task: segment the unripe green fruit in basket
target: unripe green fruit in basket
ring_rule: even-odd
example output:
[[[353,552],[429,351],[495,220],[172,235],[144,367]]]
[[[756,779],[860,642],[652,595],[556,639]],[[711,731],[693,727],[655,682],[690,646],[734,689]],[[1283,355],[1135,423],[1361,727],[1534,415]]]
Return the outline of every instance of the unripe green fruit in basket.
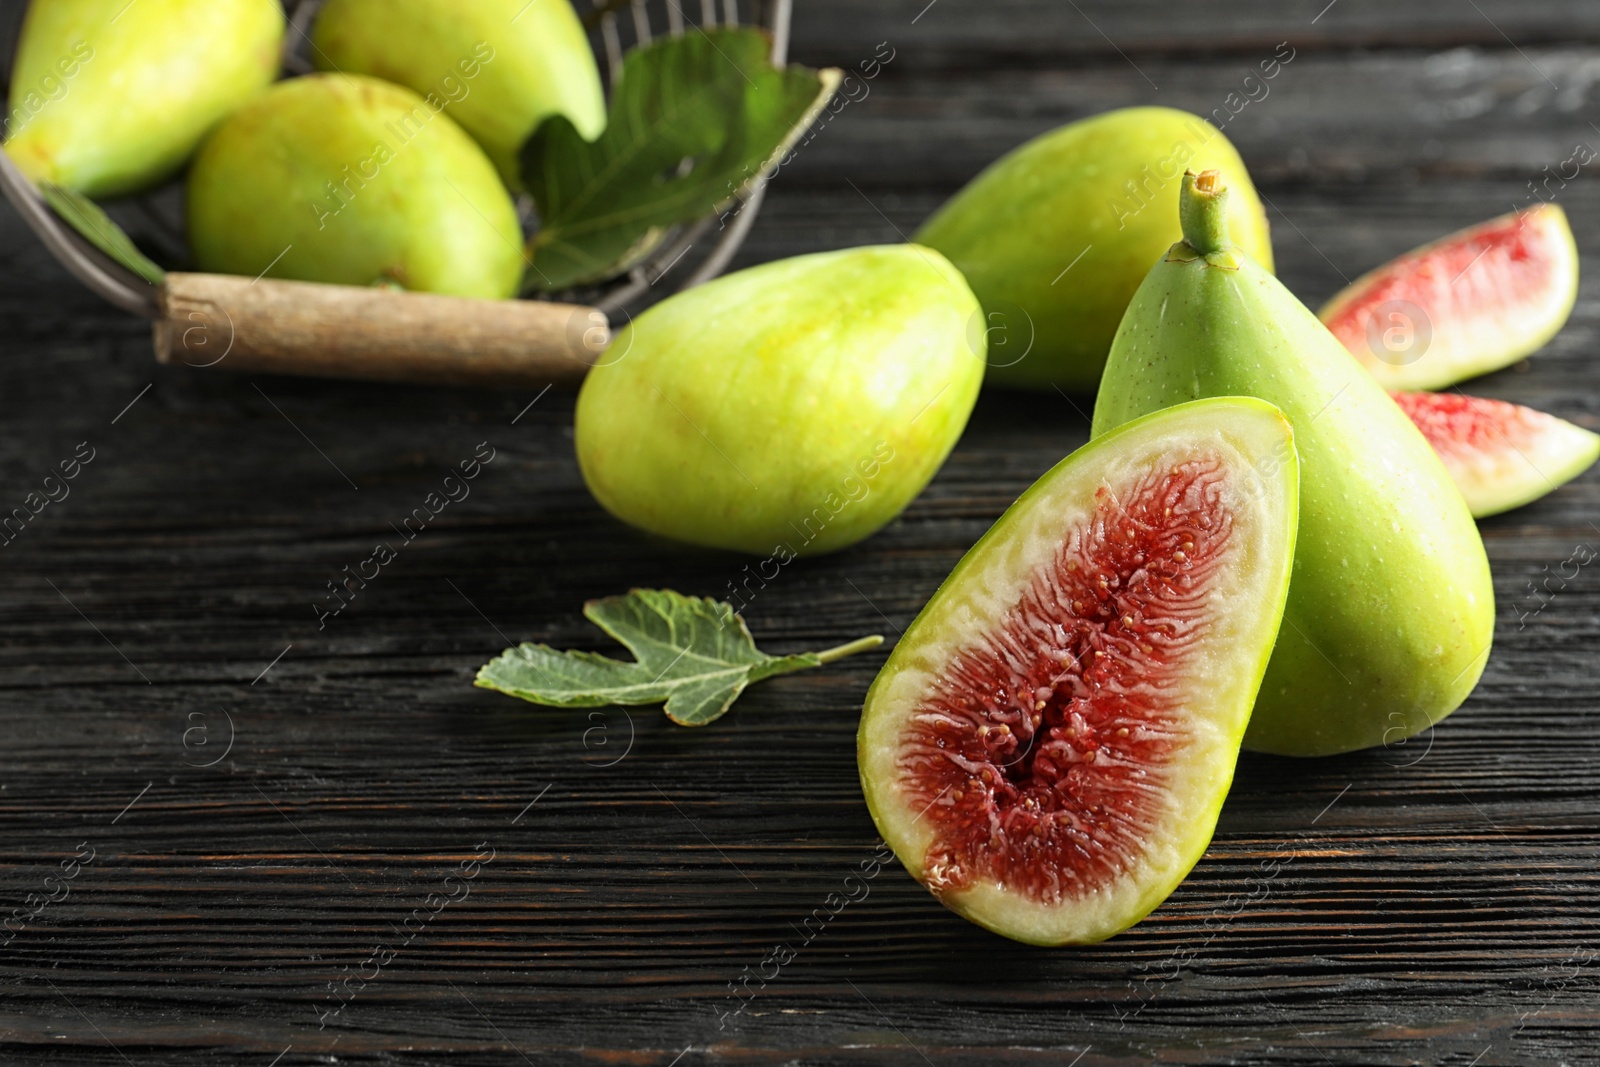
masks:
[[[51,182],[93,197],[127,195],[156,184],[179,169],[218,121],[265,89],[278,72],[285,19],[277,0],[67,0],[33,0],[24,22],[11,81],[6,150],[22,171],[36,182]]]
[[[784,259],[729,275],[661,302],[623,328],[584,384],[576,408],[576,449],[584,477],[598,501],[620,519],[646,530],[696,544],[764,555],[779,566],[795,556],[834,551],[866,537],[893,519],[928,483],[960,436],[975,401],[985,365],[977,302],[958,272],[939,254],[912,244],[860,248]]]
[[[1247,748],[1287,755],[1325,755],[1403,741],[1448,715],[1470,694],[1485,666],[1493,633],[1494,601],[1485,549],[1464,500],[1427,442],[1403,412],[1308,309],[1228,240],[1223,222],[1228,191],[1215,172],[1185,179],[1181,204],[1184,237],[1153,270],[1136,295],[1116,336],[1094,409],[1095,437],[1148,412],[1207,396],[1254,395],[1278,406],[1293,424],[1301,474],[1299,534],[1284,620],[1244,741]]]
[[[447,106],[445,111],[483,146],[509,185],[521,188],[518,150],[541,121],[552,114],[564,114],[587,140],[596,138],[605,126],[605,102],[596,62],[582,25],[568,0],[472,0],[330,0],[320,11],[313,33],[312,58],[321,69],[367,74],[404,85]]]
[[[1019,147],[985,169],[925,223],[913,239],[943,252],[964,274],[984,306],[990,338],[988,381],[1017,387],[1093,391],[1125,309],[1154,263],[1182,236],[1174,204],[1185,169],[1220,169],[1235,192],[1228,223],[1233,238],[1256,262],[1271,270],[1272,256],[1266,217],[1238,154],[1222,133],[1193,114],[1164,107],[1137,107],[1113,111],[1054,129]]]
[[[524,265],[520,224],[510,196],[483,150],[450,119],[409,90],[361,75],[312,75],[283,82],[223,123],[198,154],[189,178],[189,232],[197,263],[205,271],[354,285],[394,284],[410,290],[492,299],[508,298],[516,292]]]

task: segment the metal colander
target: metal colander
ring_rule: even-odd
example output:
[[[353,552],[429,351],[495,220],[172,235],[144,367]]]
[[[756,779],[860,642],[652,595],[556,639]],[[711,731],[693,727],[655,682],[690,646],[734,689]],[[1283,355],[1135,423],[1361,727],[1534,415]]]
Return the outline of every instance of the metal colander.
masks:
[[[758,181],[743,198],[741,209],[713,236],[716,214],[671,228],[646,257],[622,276],[599,286],[543,296],[523,304],[554,304],[562,308],[614,318],[648,295],[657,297],[696,286],[717,276],[726,268],[749,232],[763,199],[764,185]],[[626,49],[662,36],[678,36],[717,26],[754,25],[771,35],[773,63],[786,63],[793,0],[594,0],[586,14],[578,3],[605,81],[615,83]],[[164,351],[174,313],[168,293],[142,280],[98,250],[48,208],[40,194],[0,152],[0,189],[54,257],[87,287],[121,309],[156,320],[159,359],[208,366]],[[108,212],[144,245],[174,262],[186,259],[181,180],[110,206]],[[363,368],[317,369],[279,360],[279,365],[250,364],[248,369],[343,376],[484,383],[521,381],[522,374],[449,374],[386,373],[376,358]],[[284,69],[290,75],[311,71],[308,33],[322,0],[284,0],[290,27],[286,35]],[[5,82],[8,86],[23,5],[17,5],[16,16],[0,29],[0,55],[6,58]],[[408,311],[426,316],[422,301],[413,301]],[[525,200],[520,206],[524,219],[532,219],[532,205]],[[399,294],[374,294],[369,305]],[[299,291],[315,300],[309,287]],[[588,319],[574,319],[582,329]],[[539,322],[555,321],[547,314]]]

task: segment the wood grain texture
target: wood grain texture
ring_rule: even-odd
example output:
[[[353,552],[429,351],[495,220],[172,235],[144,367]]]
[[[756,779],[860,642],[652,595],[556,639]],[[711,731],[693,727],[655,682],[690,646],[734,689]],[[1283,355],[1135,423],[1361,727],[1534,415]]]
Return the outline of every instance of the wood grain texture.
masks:
[[[907,66],[970,71],[1007,65],[1075,66],[1090,58],[1125,60],[1142,56],[1206,57],[1266,50],[1286,38],[1315,50],[1346,51],[1371,48],[1438,49],[1476,46],[1496,50],[1533,45],[1600,43],[1600,11],[1583,0],[1475,0],[1470,4],[1430,0],[1395,3],[1384,0],[1220,0],[1179,4],[1161,0],[988,0],[885,0],[865,6],[845,0],[805,0],[796,19],[792,52],[797,62],[838,64],[863,43],[886,40],[907,45]]]
[[[513,640],[608,650],[578,611],[583,599],[645,584],[716,595],[746,561],[674,546],[618,527],[586,495],[571,453],[571,392],[487,392],[207,374],[153,363],[146,326],[101,307],[57,270],[9,212],[0,216],[0,515],[85,444],[94,451],[62,501],[48,505],[0,550],[0,913],[20,904],[82,844],[95,850],[61,899],[0,950],[0,1063],[26,1065],[1004,1064],[1586,1064],[1600,1041],[1600,703],[1594,678],[1600,607],[1597,565],[1558,577],[1579,545],[1600,551],[1600,473],[1591,472],[1533,506],[1482,522],[1499,597],[1496,645],[1482,684],[1461,712],[1408,745],[1313,762],[1246,756],[1209,854],[1168,903],[1130,932],[1094,948],[1056,952],[1005,943],[949,914],[891,865],[736,1016],[729,986],[797,931],[876,844],[852,756],[857,710],[883,653],[760,684],[711,728],[671,728],[657,710],[545,711],[470,687],[475,668]],[[1339,2],[1318,24],[1354,20],[1296,61],[1229,129],[1268,194],[1281,277],[1312,305],[1389,255],[1510,206],[1543,164],[1563,159],[1598,109],[1524,91],[1545,72],[1600,66],[1592,4],[1478,2],[1519,44],[1486,34],[1472,5]],[[1202,103],[1226,93],[1249,49],[1309,25],[1313,6],[1277,5],[1077,4],[1114,38],[1142,31],[1155,91],[1063,7],[938,0],[883,74],[779,175],[740,262],[901,237],[991,155],[1055,123],[1118,102]],[[1088,398],[988,392],[945,470],[901,520],[849,553],[790,564],[746,612],[762,647],[786,653],[904,627],[960,555],[1032,479],[1087,439]],[[1600,428],[1600,185],[1588,173],[1559,192],[1584,251],[1582,295],[1568,329],[1532,361],[1465,386]],[[495,458],[348,607],[319,630],[314,603],[485,442]],[[843,64],[863,57],[918,5],[828,3],[801,5],[796,42]],[[334,983],[368,959],[482,844],[494,850],[462,901],[444,906],[323,1029]],[[1428,67],[1466,58],[1470,81],[1499,93],[1490,109],[1460,119],[1417,110]]]

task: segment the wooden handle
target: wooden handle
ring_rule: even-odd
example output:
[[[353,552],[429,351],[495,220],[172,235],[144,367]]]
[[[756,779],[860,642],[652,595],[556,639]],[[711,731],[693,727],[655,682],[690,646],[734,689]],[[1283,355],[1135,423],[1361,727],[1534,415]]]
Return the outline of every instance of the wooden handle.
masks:
[[[491,301],[379,289],[201,274],[168,274],[153,337],[159,362],[248,372],[386,381],[478,386],[527,387],[581,379],[610,341],[606,315],[592,307],[521,300]]]

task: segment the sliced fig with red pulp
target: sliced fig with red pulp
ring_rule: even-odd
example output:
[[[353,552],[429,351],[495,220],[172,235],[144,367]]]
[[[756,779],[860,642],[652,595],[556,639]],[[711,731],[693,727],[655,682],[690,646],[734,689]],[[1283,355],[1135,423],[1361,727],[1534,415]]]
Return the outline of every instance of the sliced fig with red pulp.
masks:
[[[1579,475],[1600,458],[1600,436],[1557,417],[1514,403],[1453,393],[1397,393],[1392,396],[1434,448],[1476,518],[1493,515],[1527,504]]]
[[[1358,279],[1335,296],[1318,314],[1325,324],[1371,373],[1389,390],[1439,389],[1506,366],[1543,347],[1564,326],[1577,298],[1578,254],[1564,211],[1554,204],[1543,204],[1481,223],[1407,253]]]
[[[908,870],[950,908],[988,929],[1018,940],[1047,945],[1095,942],[1129,927],[1166,899],[1205,851],[1230,784],[1244,730],[1277,634],[1288,585],[1298,514],[1298,464],[1289,423],[1274,406],[1252,398],[1224,397],[1186,403],[1133,421],[1076,451],[1032,486],[960,562],[903,637],[867,696],[857,746],[863,787],[878,828]]]

